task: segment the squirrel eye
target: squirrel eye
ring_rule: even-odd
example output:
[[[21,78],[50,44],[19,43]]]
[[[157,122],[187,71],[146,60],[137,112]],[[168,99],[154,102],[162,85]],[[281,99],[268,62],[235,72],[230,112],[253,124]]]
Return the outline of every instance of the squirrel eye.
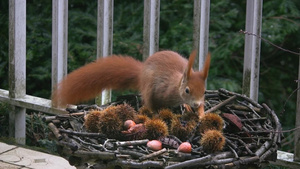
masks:
[[[185,93],[189,94],[190,92],[189,88],[187,87],[186,86]]]

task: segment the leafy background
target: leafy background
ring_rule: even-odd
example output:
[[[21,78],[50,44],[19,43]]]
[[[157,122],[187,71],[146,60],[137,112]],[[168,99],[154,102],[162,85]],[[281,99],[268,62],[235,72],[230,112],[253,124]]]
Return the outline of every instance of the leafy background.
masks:
[[[208,89],[225,88],[232,91],[241,92],[242,85],[244,46],[244,35],[237,32],[245,27],[246,1],[235,0],[225,1],[211,0],[209,48],[212,54],[212,60],[208,83]],[[298,57],[274,47],[262,41],[261,48],[260,81],[259,102],[265,102],[276,111],[285,129],[293,128],[295,123],[296,95],[291,93],[297,88],[296,78],[298,80]],[[27,0],[27,94],[48,98],[51,94],[51,45],[52,1]],[[69,72],[81,66],[94,60],[96,56],[97,1],[69,0],[68,45],[68,68]],[[298,52],[300,44],[300,0],[273,0],[264,2],[263,7],[262,30],[262,37],[284,48]],[[161,1],[160,26],[160,39],[159,46],[160,50],[168,49],[177,51],[183,55],[188,56],[192,48],[193,20],[193,1],[183,0],[176,0],[172,1]],[[129,55],[141,60],[142,56],[143,28],[143,1],[130,1],[114,0],[114,19],[113,54]],[[8,89],[8,1],[0,1],[0,8],[0,88]],[[291,144],[287,141],[287,150],[292,151]],[[114,92],[114,96],[123,93]]]

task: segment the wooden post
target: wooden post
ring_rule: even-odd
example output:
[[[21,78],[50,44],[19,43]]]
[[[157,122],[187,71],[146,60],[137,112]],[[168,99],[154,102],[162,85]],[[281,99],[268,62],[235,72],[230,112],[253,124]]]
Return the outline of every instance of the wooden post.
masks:
[[[53,0],[52,3],[52,91],[56,86],[63,78],[63,77],[67,75],[67,66],[68,44],[68,0]]]
[[[294,161],[300,161],[300,128],[298,128],[295,132],[295,136],[294,153]],[[297,103],[296,114],[296,118],[295,127],[300,127],[300,90],[297,91]],[[299,81],[300,79],[300,55],[299,58],[298,79]],[[300,88],[300,83],[298,80],[298,89]]]
[[[26,94],[26,0],[9,0],[9,97],[13,99],[24,98]],[[15,137],[17,143],[21,144],[25,144],[26,140],[26,110],[27,109],[15,106],[12,106],[12,110],[9,116],[9,134],[11,137]]]
[[[198,57],[196,57],[194,67],[195,70],[198,70],[199,66],[199,57],[200,41],[200,37],[201,19],[201,1],[197,0],[194,0],[194,5],[193,26],[193,50],[197,50]]]
[[[159,30],[160,10],[160,0],[144,0],[144,22],[143,41],[143,58],[145,61],[147,57],[148,57],[157,51],[158,51],[159,47]]]
[[[110,55],[112,55],[113,35],[113,7],[114,1],[112,0],[98,0],[98,4],[97,35],[97,57],[106,57]],[[96,99],[96,103],[100,105],[105,104],[111,101],[111,90],[103,90],[102,95],[97,97]]]
[[[210,0],[202,1],[194,0],[194,28],[193,43],[193,47],[196,51],[197,49],[198,56],[196,60],[197,69],[200,70],[202,69],[205,61],[205,59],[208,53],[209,31],[210,8]]]
[[[243,82],[243,94],[247,95],[247,96],[256,101],[258,100],[259,77],[260,63],[260,57],[261,39],[255,36],[247,35],[245,35],[244,61]],[[249,32],[253,33],[259,36],[261,35],[261,31],[262,13],[263,0],[247,0],[246,19],[246,31]]]

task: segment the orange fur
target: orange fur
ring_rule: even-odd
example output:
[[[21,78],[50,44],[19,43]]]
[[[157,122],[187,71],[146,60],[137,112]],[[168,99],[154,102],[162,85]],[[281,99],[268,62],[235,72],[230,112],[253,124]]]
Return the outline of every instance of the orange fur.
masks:
[[[104,89],[138,89],[138,85],[139,73],[143,67],[142,63],[130,57],[124,57],[113,55],[114,56],[99,59],[92,63],[86,65],[74,71],[64,78],[64,80],[58,85],[57,90],[55,90],[52,96],[52,100],[55,106],[64,106],[67,104],[74,104],[78,103],[82,101],[86,101],[95,97]]]
[[[160,109],[179,105],[185,103],[190,105],[193,107],[199,107],[204,100],[205,82],[208,72],[210,61],[210,54],[206,59],[204,67],[200,72],[193,72],[192,67],[197,52],[193,52],[190,56],[189,61],[181,56],[177,53],[172,51],[162,51],[156,53],[151,56],[143,63],[140,62],[130,57],[124,57],[115,55],[97,60],[97,61],[82,67],[69,74],[58,86],[52,96],[53,104],[59,106],[64,106],[67,104],[76,104],[82,101],[85,101],[95,97],[104,89],[138,89],[141,93],[145,106],[156,112]],[[190,89],[190,93],[185,93],[187,87]]]

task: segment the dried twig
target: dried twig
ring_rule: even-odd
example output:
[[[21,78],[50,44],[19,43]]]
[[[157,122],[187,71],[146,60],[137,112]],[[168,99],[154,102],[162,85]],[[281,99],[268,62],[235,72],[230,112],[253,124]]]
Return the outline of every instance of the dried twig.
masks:
[[[49,123],[48,126],[58,140],[61,140],[63,138],[61,134],[60,134],[58,129],[57,128],[53,123]]]
[[[147,155],[145,155],[139,158],[140,162],[141,161],[152,158],[156,157],[168,151],[166,150],[168,149],[164,148],[160,150]]]
[[[76,156],[94,159],[110,160],[112,160],[116,159],[116,155],[115,153],[107,152],[97,151],[99,152],[91,152],[79,150],[78,150],[73,153]]]
[[[244,34],[251,35],[252,35],[259,38],[273,46],[283,51],[288,52],[292,54],[298,55],[299,57],[300,53],[295,52],[287,49],[285,49],[277,45],[276,45],[270,41],[261,37],[262,36],[257,35],[253,33],[241,30],[239,32]]]
[[[165,169],[174,169],[179,168],[190,167],[198,165],[199,166],[200,164],[200,167],[202,163],[203,165],[205,161],[206,162],[212,159],[212,155],[209,155],[199,158],[186,161],[180,163],[165,167]]]
[[[80,110],[71,110],[78,113],[61,116],[51,116],[44,119],[56,130],[50,129],[63,136],[58,143],[67,149],[67,154],[71,155],[70,162],[79,167],[90,160],[99,160],[94,164],[89,164],[94,167],[111,168],[118,166],[132,168],[174,168],[205,167],[212,166],[215,168],[222,168],[230,166],[235,167],[262,162],[271,158],[276,151],[280,142],[282,132],[280,123],[274,111],[264,104],[261,105],[243,95],[228,91],[224,89],[216,91],[206,91],[206,100],[205,105],[210,108],[205,113],[219,110],[222,116],[226,114],[231,115],[224,118],[225,126],[223,133],[226,140],[225,151],[214,154],[206,154],[203,149],[202,145],[199,145],[199,140],[202,136],[198,134],[196,129],[187,134],[190,143],[192,143],[193,149],[192,153],[178,153],[177,148],[182,141],[175,137],[170,135],[159,139],[168,150],[165,148],[157,152],[153,152],[146,147],[148,139],[142,140],[121,141],[107,138],[104,134],[83,132],[83,127],[79,126],[83,123],[83,116],[89,112],[86,105],[79,106]],[[233,118],[240,119],[240,129],[236,128],[231,122]],[[139,105],[137,97],[130,97],[129,102]],[[115,104],[121,104],[125,101],[119,101],[105,106],[111,106]],[[71,128],[67,130],[62,128]],[[57,121],[54,126],[55,119]]]
[[[61,133],[65,133],[71,135],[82,136],[93,137],[106,138],[106,135],[105,135],[101,133],[96,133],[80,132],[72,131],[63,129],[59,129],[59,130]]]
[[[235,100],[236,98],[235,94],[234,96],[231,97],[222,102],[217,105],[206,111],[205,110],[205,114],[216,111],[217,110],[231,102]]]
[[[147,139],[143,139],[145,140],[138,140],[130,141],[126,141],[120,142],[118,141],[114,144],[117,144],[115,145],[119,147],[128,146],[133,146],[146,144],[149,140]]]
[[[122,149],[118,149],[118,152],[122,154],[126,154],[132,156],[134,158],[139,158],[145,155],[145,154],[135,151],[131,150]]]
[[[221,89],[223,88],[219,89],[219,92],[227,95],[235,95],[250,103],[254,106],[258,108],[262,108],[262,106],[258,103],[251,99],[243,95],[237,93],[231,92],[225,89]]]

